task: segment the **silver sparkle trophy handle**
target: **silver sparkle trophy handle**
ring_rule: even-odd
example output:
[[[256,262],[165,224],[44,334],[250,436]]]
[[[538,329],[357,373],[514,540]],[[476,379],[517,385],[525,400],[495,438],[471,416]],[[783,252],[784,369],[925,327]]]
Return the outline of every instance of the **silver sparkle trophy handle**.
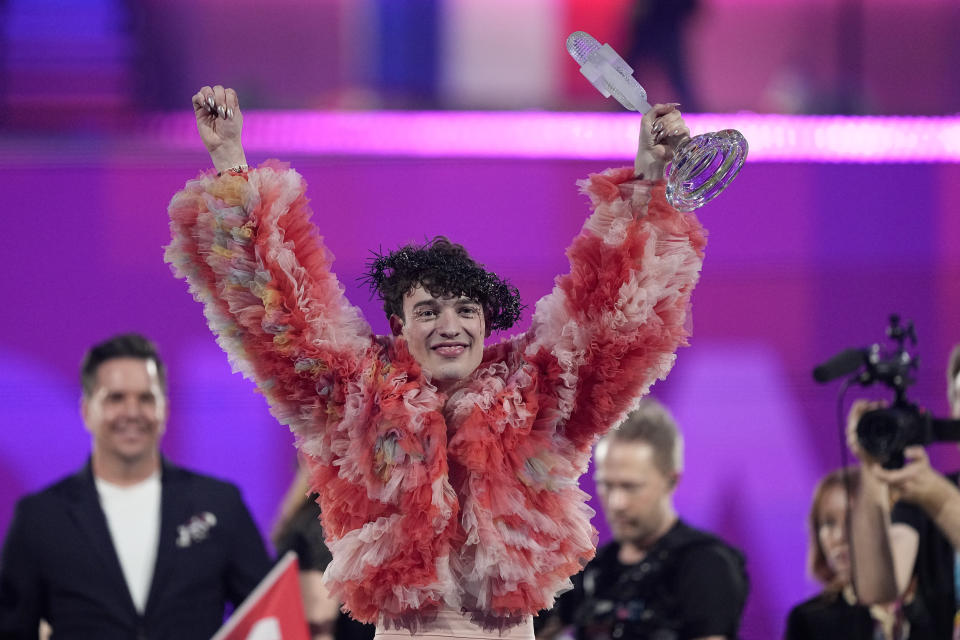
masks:
[[[692,137],[686,136],[676,145],[674,158],[666,170],[667,185],[666,193],[669,203],[680,211],[692,211],[713,199],[729,186],[743,167],[748,151],[747,141],[739,131],[728,129]],[[586,32],[576,31],[569,36],[566,43],[567,51],[581,65],[580,72],[606,97],[613,97],[626,109],[646,113],[651,109],[645,91],[633,76],[633,69],[607,44],[601,44]]]
[[[648,112],[652,107],[647,101],[646,92],[633,76],[633,70],[615,51],[609,44],[605,44],[592,54],[588,56],[581,65],[580,71],[606,99],[612,96],[627,109],[644,113]]]

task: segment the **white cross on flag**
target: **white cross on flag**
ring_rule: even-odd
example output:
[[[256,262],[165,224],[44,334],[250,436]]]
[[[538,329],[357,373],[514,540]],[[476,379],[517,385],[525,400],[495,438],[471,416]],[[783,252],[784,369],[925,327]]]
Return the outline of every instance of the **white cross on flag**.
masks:
[[[289,550],[236,610],[224,626],[210,640],[310,640],[308,626],[305,617],[299,582],[299,568],[296,553]]]

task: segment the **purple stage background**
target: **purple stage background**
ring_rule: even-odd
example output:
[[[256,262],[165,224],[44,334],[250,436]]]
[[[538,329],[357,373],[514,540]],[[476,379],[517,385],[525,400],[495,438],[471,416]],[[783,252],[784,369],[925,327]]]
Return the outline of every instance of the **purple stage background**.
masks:
[[[958,332],[960,261],[954,249],[960,241],[960,166],[953,164],[771,164],[750,163],[733,187],[701,213],[711,233],[704,273],[694,299],[692,346],[681,350],[673,374],[653,391],[675,411],[687,438],[687,471],[676,496],[681,512],[691,522],[717,531],[747,551],[752,587],[743,637],[757,640],[779,636],[787,608],[816,589],[804,573],[804,517],[815,478],[839,463],[834,385],[822,387],[811,382],[811,367],[840,349],[880,341],[890,311],[916,321],[922,367],[912,399],[945,414],[943,362]],[[294,466],[291,436],[273,421],[249,383],[234,375],[207,330],[200,309],[160,259],[167,236],[165,209],[171,195],[206,162],[203,154],[130,147],[112,151],[104,139],[75,144],[7,145],[0,166],[4,204],[2,250],[9,263],[0,347],[0,525],[5,531],[15,499],[82,465],[89,444],[78,415],[77,367],[84,347],[117,331],[140,330],[156,338],[170,367],[172,416],[163,449],[173,460],[240,483],[262,529],[267,532]],[[315,217],[338,260],[336,268],[350,295],[380,332],[387,330],[380,311],[356,282],[368,250],[444,233],[464,243],[487,265],[513,279],[529,304],[548,291],[554,275],[564,269],[563,249],[586,216],[586,200],[575,192],[574,180],[618,161],[299,156],[291,159],[309,182]],[[955,464],[952,447],[942,446],[938,462]]]
[[[6,530],[16,499],[83,465],[90,443],[79,416],[79,360],[88,345],[119,331],[139,330],[155,338],[170,368],[171,418],[163,449],[176,462],[238,482],[265,534],[294,471],[292,437],[269,414],[250,383],[233,374],[205,325],[201,311],[162,261],[169,197],[209,162],[192,133],[187,98],[202,84],[220,82],[239,88],[248,117],[250,161],[280,156],[306,175],[316,215],[350,298],[381,333],[387,328],[378,306],[356,282],[369,250],[447,234],[518,285],[530,309],[565,266],[563,251],[588,212],[573,183],[588,173],[630,161],[634,136],[611,119],[579,111],[618,109],[588,86],[561,46],[568,32],[581,28],[626,51],[628,0],[146,0],[0,0],[0,249],[8,262],[0,337],[0,533]],[[741,634],[747,640],[779,638],[788,608],[818,589],[805,572],[805,516],[815,479],[841,462],[835,384],[814,385],[811,367],[842,349],[880,341],[892,311],[916,322],[922,368],[910,398],[942,416],[946,413],[943,367],[960,328],[960,119],[780,119],[775,114],[946,116],[957,112],[960,4],[953,0],[702,0],[686,29],[691,78],[708,124],[741,127],[755,148],[746,168],[731,189],[701,213],[711,235],[703,276],[694,297],[692,346],[680,350],[675,370],[652,393],[673,409],[687,438],[686,472],[676,495],[680,511],[691,523],[716,531],[746,551],[753,585]],[[637,70],[654,101],[675,99],[671,79],[648,60]],[[497,110],[483,125],[510,124],[494,136],[461,120],[458,110]],[[934,463],[945,469],[960,465],[956,446],[933,446]],[[130,125],[156,124],[152,136],[127,137]],[[337,130],[300,126],[334,114]],[[444,129],[441,152],[420,135]],[[609,538],[602,517],[596,516],[602,542]]]

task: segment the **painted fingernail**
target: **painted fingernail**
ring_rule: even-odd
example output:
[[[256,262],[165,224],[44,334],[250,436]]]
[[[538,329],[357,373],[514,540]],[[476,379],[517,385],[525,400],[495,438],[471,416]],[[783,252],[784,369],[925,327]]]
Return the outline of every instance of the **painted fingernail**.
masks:
[[[222,119],[226,119],[226,109],[224,105],[218,105],[217,110],[218,115]]]
[[[209,108],[213,109],[216,105],[214,98],[212,96],[208,96],[206,100],[206,102]]]
[[[670,102],[672,103],[666,103],[666,106],[671,106],[675,107],[680,106],[681,103],[676,103]]]
[[[233,115],[234,113],[232,108],[227,108],[226,112],[226,116],[228,119],[233,117]]]
[[[652,128],[652,132],[657,133],[659,133],[663,128],[663,122],[658,120],[653,126]]]

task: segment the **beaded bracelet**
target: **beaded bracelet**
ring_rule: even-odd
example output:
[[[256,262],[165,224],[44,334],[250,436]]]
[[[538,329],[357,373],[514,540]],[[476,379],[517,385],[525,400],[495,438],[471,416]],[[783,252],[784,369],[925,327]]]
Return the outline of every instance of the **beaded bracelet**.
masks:
[[[216,174],[220,178],[224,173],[241,174],[248,170],[248,164],[242,164],[230,168],[224,171],[220,171]]]

